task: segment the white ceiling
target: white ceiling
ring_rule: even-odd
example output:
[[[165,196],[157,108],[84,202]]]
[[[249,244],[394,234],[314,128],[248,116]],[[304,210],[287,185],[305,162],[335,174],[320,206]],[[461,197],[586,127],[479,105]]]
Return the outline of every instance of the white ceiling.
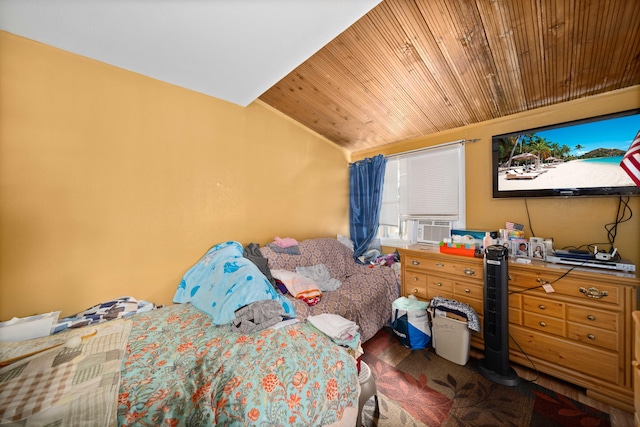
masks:
[[[109,64],[237,104],[245,107],[378,4],[382,0],[0,0],[0,29]]]

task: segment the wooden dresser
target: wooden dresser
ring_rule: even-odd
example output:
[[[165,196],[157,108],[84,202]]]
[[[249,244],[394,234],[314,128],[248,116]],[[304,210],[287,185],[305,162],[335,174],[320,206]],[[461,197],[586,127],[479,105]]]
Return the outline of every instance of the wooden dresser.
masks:
[[[531,264],[509,263],[509,306],[510,360],[528,367],[533,363],[538,370],[585,388],[590,397],[630,412],[634,413],[633,375],[633,329],[632,312],[638,309],[640,279],[631,274],[606,270],[578,268],[535,261]],[[443,254],[435,246],[415,245],[400,249],[402,272],[402,296],[414,295],[426,301],[438,295],[468,304],[478,313],[482,324],[484,287],[483,259]],[[484,349],[482,333],[472,333],[471,345],[480,350]],[[542,284],[551,284],[554,292],[548,293],[542,289]]]

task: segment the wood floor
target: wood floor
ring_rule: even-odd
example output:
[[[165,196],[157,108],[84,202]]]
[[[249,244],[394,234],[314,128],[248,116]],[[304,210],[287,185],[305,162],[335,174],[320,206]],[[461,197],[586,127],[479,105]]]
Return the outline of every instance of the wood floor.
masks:
[[[534,382],[540,386],[554,391],[581,403],[585,404],[604,412],[610,414],[611,425],[614,427],[634,427],[634,416],[633,414],[605,404],[587,396],[584,389],[575,385],[566,382],[542,373],[538,373],[538,379]],[[529,379],[535,378],[536,374],[534,370],[515,364],[511,364],[520,378]],[[471,356],[477,358],[483,358],[483,353],[471,348]]]

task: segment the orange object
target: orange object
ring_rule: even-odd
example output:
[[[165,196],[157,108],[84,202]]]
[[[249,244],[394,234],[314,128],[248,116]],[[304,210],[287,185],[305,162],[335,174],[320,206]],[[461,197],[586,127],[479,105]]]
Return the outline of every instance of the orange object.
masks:
[[[457,244],[446,244],[441,242],[439,248],[441,253],[443,253],[473,257],[475,256],[475,246],[471,245]]]

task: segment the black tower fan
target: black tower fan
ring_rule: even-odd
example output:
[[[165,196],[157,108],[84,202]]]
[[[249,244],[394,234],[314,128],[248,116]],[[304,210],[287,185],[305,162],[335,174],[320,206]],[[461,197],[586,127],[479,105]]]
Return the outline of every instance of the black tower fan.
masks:
[[[503,246],[493,245],[485,248],[484,267],[484,325],[483,330],[485,350],[485,357],[479,361],[478,370],[483,376],[497,383],[508,386],[514,386],[518,384],[520,379],[509,364],[509,336],[508,313],[508,250]]]

